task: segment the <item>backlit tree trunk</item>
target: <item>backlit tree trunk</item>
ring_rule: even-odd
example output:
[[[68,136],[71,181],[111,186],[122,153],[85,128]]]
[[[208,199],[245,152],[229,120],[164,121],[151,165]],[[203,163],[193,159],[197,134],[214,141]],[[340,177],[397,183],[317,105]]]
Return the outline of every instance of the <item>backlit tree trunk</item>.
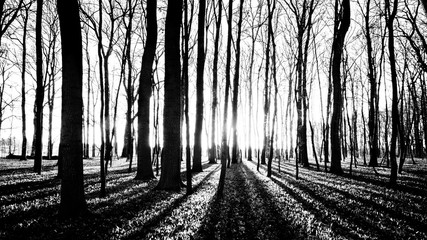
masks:
[[[206,0],[200,0],[199,3],[198,28],[197,54],[197,81],[196,86],[197,90],[196,109],[196,118],[194,138],[194,151],[192,172],[202,172],[201,157],[201,137],[203,121],[203,105],[204,100],[203,91],[204,77],[205,51],[204,47],[205,35],[205,16]]]
[[[216,140],[216,115],[218,104],[218,98],[217,94],[218,88],[218,61],[219,47],[220,31],[222,16],[222,0],[218,0],[218,12],[216,24],[215,40],[214,47],[214,53],[213,68],[212,70],[213,74],[212,99],[212,112],[211,127],[212,125],[211,134],[211,147],[209,157],[209,163],[216,163],[217,154],[216,153],[217,149]]]
[[[137,172],[136,179],[149,179],[154,178],[151,162],[151,151],[149,139],[150,127],[150,100],[152,93],[152,75],[153,71],[152,69],[155,53],[157,41],[157,0],[147,0],[147,38],[142,59],[141,68],[141,72],[139,86],[138,115],[138,137]]]
[[[331,172],[337,174],[342,174],[341,161],[341,156],[340,135],[339,137],[341,126],[342,95],[341,78],[341,62],[345,37],[346,34],[350,25],[350,0],[342,0],[341,8],[338,12],[338,0],[335,0],[335,25],[334,38],[332,48],[333,53],[332,60],[332,69],[333,91],[333,109],[331,121]]]
[[[232,113],[232,120],[233,138],[232,161],[232,163],[238,163],[238,156],[239,150],[237,138],[237,121],[238,115],[237,111],[238,103],[239,85],[240,69],[240,50],[241,38],[242,20],[243,16],[242,16],[244,0],[240,0],[239,15],[238,28],[236,44],[236,57],[233,87]]]
[[[61,184],[61,192],[60,213],[64,216],[77,216],[86,211],[86,204],[84,196],[83,173],[82,146],[82,122],[83,110],[82,87],[82,46],[80,22],[78,1],[66,0],[57,0],[57,6],[61,30],[62,62],[62,75],[63,79],[62,88],[62,103],[61,126],[61,155],[63,166],[63,172]]]
[[[42,44],[42,18],[43,0],[37,0],[36,28],[36,80],[37,84],[36,93],[36,101],[35,132],[35,149],[34,170],[36,173],[41,174],[42,162],[42,150],[43,146],[42,144],[43,122],[43,111],[44,89],[43,69]]]
[[[396,142],[399,129],[399,121],[398,98],[396,63],[394,47],[394,32],[393,23],[397,13],[398,0],[395,0],[392,9],[390,9],[390,0],[385,0],[385,8],[387,20],[387,27],[389,35],[388,39],[389,57],[391,74],[392,92],[392,128],[390,152],[391,173],[389,182],[391,186],[396,185],[397,177],[397,172],[396,147]]]
[[[164,101],[163,126],[163,137],[164,145],[162,153],[161,175],[156,189],[173,190],[179,190],[182,185],[180,175],[181,149],[181,130],[180,126],[181,116],[181,93],[180,78],[181,74],[180,53],[180,27],[182,15],[182,0],[168,0],[165,30],[165,82],[164,86],[165,90]]]

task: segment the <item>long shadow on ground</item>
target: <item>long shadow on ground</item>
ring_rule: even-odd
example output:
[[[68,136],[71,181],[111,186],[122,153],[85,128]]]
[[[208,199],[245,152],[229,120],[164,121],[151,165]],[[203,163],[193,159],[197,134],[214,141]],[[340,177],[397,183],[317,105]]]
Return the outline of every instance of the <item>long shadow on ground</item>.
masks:
[[[224,191],[224,197],[221,199],[216,198],[211,203],[207,214],[205,217],[201,227],[195,236],[195,239],[295,239],[299,237],[291,227],[288,220],[278,213],[272,198],[267,194],[262,187],[262,183],[257,182],[253,172],[249,171],[241,164],[234,164],[227,169],[227,173]]]

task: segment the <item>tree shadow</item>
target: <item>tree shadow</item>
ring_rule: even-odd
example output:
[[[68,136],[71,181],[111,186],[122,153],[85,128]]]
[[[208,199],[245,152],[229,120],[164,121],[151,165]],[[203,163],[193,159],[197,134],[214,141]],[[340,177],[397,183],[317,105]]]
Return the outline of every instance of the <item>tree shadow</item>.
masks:
[[[255,181],[256,178],[253,172],[247,170],[246,166],[242,164],[234,164],[227,173],[223,198],[215,197],[210,203],[206,214],[200,227],[194,237],[196,239],[296,239],[297,237],[288,220],[279,214],[272,199],[261,186],[261,183]]]

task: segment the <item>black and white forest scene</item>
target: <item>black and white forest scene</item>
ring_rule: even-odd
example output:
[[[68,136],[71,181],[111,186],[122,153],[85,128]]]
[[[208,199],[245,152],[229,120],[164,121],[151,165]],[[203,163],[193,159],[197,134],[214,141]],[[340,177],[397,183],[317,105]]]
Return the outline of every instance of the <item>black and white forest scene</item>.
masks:
[[[279,239],[427,239],[427,1],[422,0],[26,0],[0,0],[0,239],[258,239],[262,240]]]

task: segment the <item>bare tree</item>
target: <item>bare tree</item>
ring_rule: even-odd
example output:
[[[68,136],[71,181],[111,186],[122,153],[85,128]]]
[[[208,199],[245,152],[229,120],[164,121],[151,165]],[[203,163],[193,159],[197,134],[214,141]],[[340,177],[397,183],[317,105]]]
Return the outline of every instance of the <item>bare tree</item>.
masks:
[[[345,37],[350,25],[350,0],[344,0],[340,3],[336,0],[335,3],[335,15],[334,36],[332,48],[332,63],[333,95],[333,109],[331,121],[331,173],[340,174],[343,172],[341,166],[341,146],[339,133],[341,128],[341,120],[342,98],[341,75],[341,62],[344,44]]]
[[[163,133],[164,145],[162,153],[161,175],[156,189],[173,190],[179,190],[182,185],[180,176],[181,146],[181,130],[180,125],[181,115],[181,98],[180,77],[181,73],[180,52],[180,27],[182,15],[182,0],[168,0],[165,30],[165,95],[163,119]]]
[[[147,179],[154,178],[154,176],[151,164],[151,150],[149,140],[149,135],[150,131],[149,127],[150,111],[150,98],[152,93],[153,63],[156,49],[157,37],[157,0],[149,0],[147,3],[147,38],[141,65],[141,72],[139,82],[138,119],[138,135],[137,174],[136,179]]]
[[[204,98],[203,93],[204,78],[205,50],[205,44],[204,46],[205,38],[205,22],[206,0],[200,0],[199,3],[198,26],[197,54],[197,81],[196,86],[197,90],[196,109],[196,118],[194,138],[194,151],[192,172],[202,172],[201,157],[201,137],[203,121],[203,110]]]

